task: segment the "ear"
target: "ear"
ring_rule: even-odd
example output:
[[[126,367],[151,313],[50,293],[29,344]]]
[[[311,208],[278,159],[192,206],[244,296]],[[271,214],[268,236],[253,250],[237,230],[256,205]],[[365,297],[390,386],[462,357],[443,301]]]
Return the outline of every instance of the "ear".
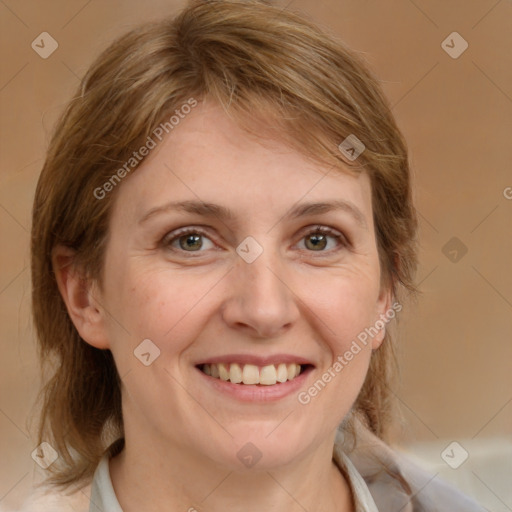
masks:
[[[85,276],[81,269],[75,265],[75,253],[72,249],[62,246],[56,246],[52,254],[52,263],[59,291],[65,303],[69,315],[81,338],[94,347],[107,350],[110,346],[107,335],[106,313],[97,299],[99,295],[96,284]]]
[[[378,330],[378,332],[374,337],[372,341],[372,349],[375,350],[379,348],[383,341],[386,333],[386,327],[389,320],[395,316],[395,311],[392,307],[392,302],[393,294],[390,286],[382,284],[376,306],[376,313],[375,326]],[[392,313],[392,316],[389,314]]]

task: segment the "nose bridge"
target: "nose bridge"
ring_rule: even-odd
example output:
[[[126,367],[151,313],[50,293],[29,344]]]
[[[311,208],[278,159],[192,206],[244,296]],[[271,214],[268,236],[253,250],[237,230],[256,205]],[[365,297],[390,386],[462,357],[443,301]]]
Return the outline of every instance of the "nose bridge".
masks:
[[[231,273],[230,291],[229,297],[224,305],[224,319],[232,327],[250,329],[260,336],[267,337],[274,336],[293,323],[298,317],[298,311],[293,294],[287,282],[285,268],[281,263],[278,252],[267,247],[255,260],[249,263],[241,257],[236,263],[235,268]]]

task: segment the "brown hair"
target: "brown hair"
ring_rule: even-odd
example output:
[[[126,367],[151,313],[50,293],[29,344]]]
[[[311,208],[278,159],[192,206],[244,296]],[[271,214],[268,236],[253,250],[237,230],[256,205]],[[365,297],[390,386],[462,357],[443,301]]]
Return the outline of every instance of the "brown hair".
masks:
[[[336,172],[367,172],[371,180],[374,221],[384,283],[391,287],[395,296],[402,290],[414,291],[413,276],[417,261],[415,245],[416,219],[411,199],[407,148],[377,81],[362,60],[340,42],[300,16],[256,0],[240,1],[193,1],[175,18],[143,25],[120,37],[93,63],[57,125],[37,187],[33,211],[32,246],[33,310],[43,368],[49,367],[51,373],[42,391],[39,442],[49,441],[61,457],[52,467],[50,482],[64,487],[87,482],[111,442],[118,439],[117,450],[122,448],[123,427],[120,380],[110,351],[95,349],[81,339],[72,322],[58,289],[51,258],[54,247],[64,244],[75,252],[75,263],[91,278],[101,283],[110,212],[120,184],[101,200],[95,194],[150,136],[158,125],[191,98],[216,100],[243,127],[261,137],[278,137],[314,160],[329,163]],[[392,416],[390,384],[394,374],[394,347],[389,331],[380,348],[372,354],[370,368],[354,409],[371,431],[383,439]],[[367,148],[353,162],[337,148],[348,135],[355,135]]]

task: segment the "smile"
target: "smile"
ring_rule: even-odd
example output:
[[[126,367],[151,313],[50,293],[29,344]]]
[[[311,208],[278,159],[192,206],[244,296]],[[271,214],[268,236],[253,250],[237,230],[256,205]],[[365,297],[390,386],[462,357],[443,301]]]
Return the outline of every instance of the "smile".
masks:
[[[263,366],[259,366],[252,364],[224,363],[201,364],[197,367],[205,374],[213,378],[228,381],[234,384],[255,385],[271,386],[276,384],[294,380],[298,376],[300,375],[306,365],[302,365],[295,363],[287,363],[271,364]]]

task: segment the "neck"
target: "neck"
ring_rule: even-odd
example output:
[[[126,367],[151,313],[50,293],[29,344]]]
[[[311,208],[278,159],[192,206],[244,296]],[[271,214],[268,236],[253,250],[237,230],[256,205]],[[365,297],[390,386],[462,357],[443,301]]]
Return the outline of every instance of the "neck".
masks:
[[[125,449],[110,461],[110,475],[119,502],[124,512],[172,510],[190,511],[206,509],[210,512],[230,510],[287,512],[322,511],[350,512],[354,510],[350,488],[344,477],[332,460],[333,437],[312,453],[288,466],[269,470],[257,471],[253,469],[242,472],[219,467],[209,459],[205,459],[180,446],[155,444],[145,440],[144,446],[140,446],[127,437]]]

